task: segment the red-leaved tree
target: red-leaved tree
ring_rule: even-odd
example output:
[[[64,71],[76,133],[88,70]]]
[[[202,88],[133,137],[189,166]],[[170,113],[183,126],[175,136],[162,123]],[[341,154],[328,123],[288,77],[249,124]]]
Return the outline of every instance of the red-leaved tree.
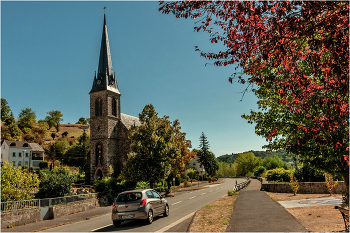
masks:
[[[331,1],[186,1],[182,2],[160,2],[159,11],[166,14],[172,13],[178,18],[190,18],[198,20],[194,30],[209,32],[211,43],[224,43],[226,50],[214,53],[201,51],[197,46],[196,50],[204,57],[211,60],[218,66],[234,65],[236,69],[239,65],[244,72],[251,75],[247,79],[235,73],[229,78],[229,83],[236,79],[241,83],[246,83],[257,86],[271,83],[277,91],[279,104],[286,106],[289,114],[294,115],[294,119],[298,119],[298,114],[303,121],[296,122],[298,132],[293,144],[289,148],[294,151],[302,152],[310,141],[317,145],[337,148],[331,153],[332,160],[324,159],[324,163],[331,162],[336,163],[346,182],[348,190],[349,180],[348,172],[349,170],[348,157],[343,155],[348,154],[349,122],[349,2]],[[271,129],[268,138],[269,142],[278,135],[278,129]],[[261,71],[266,67],[275,69],[274,75],[265,75]],[[308,72],[303,71],[301,67],[304,61],[307,62]],[[337,132],[331,134],[339,136],[332,138],[328,137],[324,132]]]

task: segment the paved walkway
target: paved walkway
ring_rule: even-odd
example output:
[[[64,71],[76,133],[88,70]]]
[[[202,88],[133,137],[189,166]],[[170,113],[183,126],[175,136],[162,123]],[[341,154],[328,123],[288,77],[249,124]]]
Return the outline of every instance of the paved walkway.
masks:
[[[305,199],[286,201],[278,201],[278,203],[282,205],[285,208],[289,208],[308,207],[314,206],[329,205],[339,205],[339,207],[342,203],[342,198],[341,196],[338,196],[334,197],[330,197],[311,199]]]
[[[306,228],[292,215],[282,206],[274,201],[262,191],[260,191],[261,182],[255,179],[252,179],[250,184],[240,192],[233,208],[233,212],[228,226],[225,232],[307,232]]]

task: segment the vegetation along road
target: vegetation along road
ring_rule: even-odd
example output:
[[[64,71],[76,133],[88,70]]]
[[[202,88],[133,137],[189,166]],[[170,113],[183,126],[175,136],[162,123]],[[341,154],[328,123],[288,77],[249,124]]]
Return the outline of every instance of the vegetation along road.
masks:
[[[227,190],[232,190],[236,182],[240,183],[246,180],[245,178],[240,178],[236,179],[232,178],[226,178],[223,183],[208,185],[208,187],[200,190],[188,191],[181,195],[176,196],[172,198],[167,198],[170,209],[170,215],[167,217],[156,217],[151,225],[147,225],[142,221],[137,221],[133,220],[124,222],[118,227],[114,227],[111,220],[111,214],[101,216],[85,221],[75,223],[54,228],[46,230],[46,232],[89,232],[93,231],[100,232],[125,231],[136,232],[164,232],[187,218],[191,217],[197,210],[206,205],[211,203],[227,194]]]

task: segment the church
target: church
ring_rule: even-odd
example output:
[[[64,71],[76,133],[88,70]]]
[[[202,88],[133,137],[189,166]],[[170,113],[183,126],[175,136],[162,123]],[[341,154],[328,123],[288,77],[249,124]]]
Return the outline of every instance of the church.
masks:
[[[97,179],[110,176],[108,172],[110,164],[113,167],[115,176],[119,175],[123,169],[123,164],[127,159],[127,155],[130,151],[131,140],[128,138],[130,127],[140,126],[139,118],[131,116],[121,113],[121,94],[118,87],[116,76],[113,72],[111,56],[108,37],[106,21],[106,16],[104,13],[104,18],[101,43],[98,67],[97,74],[95,73],[90,93],[90,151],[87,158],[87,166],[85,174],[87,184],[91,184]]]

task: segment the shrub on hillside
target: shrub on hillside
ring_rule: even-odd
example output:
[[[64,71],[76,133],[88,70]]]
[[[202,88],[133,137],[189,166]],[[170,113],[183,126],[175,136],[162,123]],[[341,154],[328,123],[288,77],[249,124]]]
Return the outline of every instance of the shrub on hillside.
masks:
[[[267,181],[275,181],[284,182],[288,182],[290,181],[290,177],[293,173],[294,172],[290,170],[286,170],[282,168],[275,168],[277,169],[269,170],[267,172],[265,177]]]

